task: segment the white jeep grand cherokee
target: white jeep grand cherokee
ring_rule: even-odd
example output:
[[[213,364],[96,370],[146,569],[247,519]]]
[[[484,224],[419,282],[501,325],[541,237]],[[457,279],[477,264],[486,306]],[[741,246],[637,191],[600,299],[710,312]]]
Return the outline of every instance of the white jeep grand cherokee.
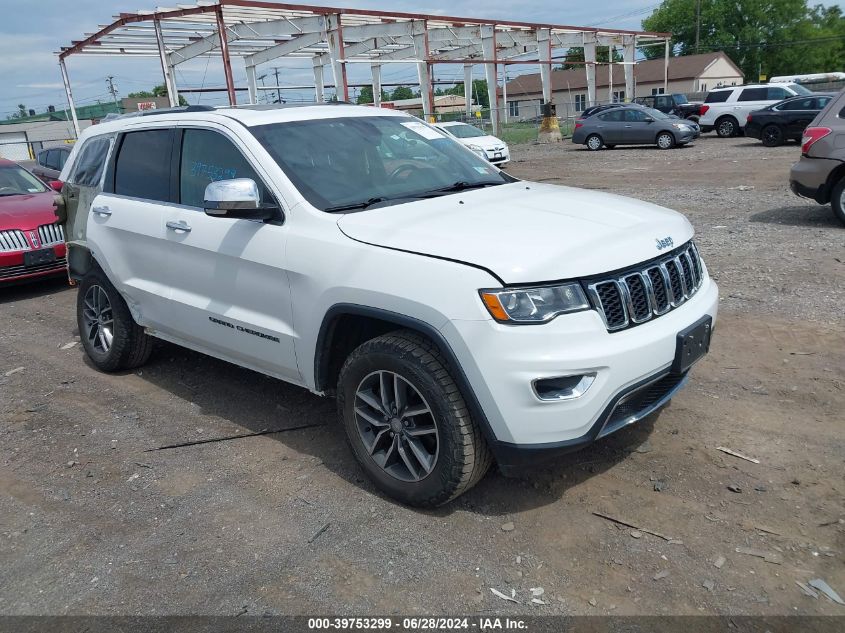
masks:
[[[427,124],[395,111],[342,104],[286,108],[187,108],[121,118],[86,129],[62,172],[69,273],[79,282],[78,321],[84,348],[94,364],[106,372],[136,367],[148,360],[154,338],[164,339],[336,398],[353,455],[379,488],[403,502],[426,507],[446,503],[476,484],[495,458],[502,472],[580,448],[657,410],[685,383],[690,366],[707,351],[717,308],[717,291],[694,245],[691,223],[674,211],[614,195],[516,180]]]

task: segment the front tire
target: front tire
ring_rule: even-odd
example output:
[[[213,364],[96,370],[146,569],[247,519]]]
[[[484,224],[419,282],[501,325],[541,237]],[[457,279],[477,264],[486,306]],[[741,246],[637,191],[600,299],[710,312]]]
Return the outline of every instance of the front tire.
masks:
[[[656,143],[659,148],[665,150],[672,149],[675,145],[675,139],[673,135],[669,132],[661,132],[656,139]]]
[[[338,410],[355,458],[377,487],[391,497],[411,506],[434,507],[449,502],[475,485],[488,470],[492,457],[478,425],[472,418],[461,394],[438,350],[430,341],[413,332],[399,330],[362,343],[346,360],[340,373],[337,391]]]
[[[147,361],[153,349],[153,341],[134,320],[125,302],[103,272],[99,268],[94,268],[86,274],[80,283],[77,298],[77,321],[82,345],[94,365],[102,371],[111,372],[139,367]]]
[[[597,151],[601,149],[603,145],[603,139],[597,134],[592,134],[585,139],[585,144],[589,150],[593,151]]]
[[[729,138],[737,135],[739,127],[736,119],[730,116],[725,116],[716,121],[716,127],[717,135],[722,138]]]
[[[761,135],[762,143],[767,147],[776,147],[782,145],[784,142],[784,136],[782,128],[779,125],[771,124],[763,128]]]

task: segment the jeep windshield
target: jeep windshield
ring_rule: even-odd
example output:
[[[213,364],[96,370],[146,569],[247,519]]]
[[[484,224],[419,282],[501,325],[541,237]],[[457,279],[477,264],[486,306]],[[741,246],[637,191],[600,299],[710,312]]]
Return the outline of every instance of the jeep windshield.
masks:
[[[325,212],[343,212],[406,203],[415,200],[453,194],[463,191],[508,183],[515,181],[443,133],[411,117],[385,116],[359,116],[285,122],[252,127],[251,131],[311,205]]]

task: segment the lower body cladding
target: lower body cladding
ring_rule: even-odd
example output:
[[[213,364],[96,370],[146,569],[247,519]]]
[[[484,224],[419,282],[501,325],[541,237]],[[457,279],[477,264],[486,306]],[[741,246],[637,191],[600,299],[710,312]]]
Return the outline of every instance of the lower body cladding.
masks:
[[[545,325],[509,326],[490,321],[451,321],[441,330],[458,358],[487,427],[489,442],[502,473],[509,474],[519,467],[577,450],[652,413],[665,404],[686,382],[689,368],[675,363],[680,344],[678,335],[705,322],[715,323],[718,305],[718,289],[714,282],[706,278],[697,292],[682,305],[663,315],[634,327],[611,333],[607,331],[598,313],[592,310],[560,316]]]

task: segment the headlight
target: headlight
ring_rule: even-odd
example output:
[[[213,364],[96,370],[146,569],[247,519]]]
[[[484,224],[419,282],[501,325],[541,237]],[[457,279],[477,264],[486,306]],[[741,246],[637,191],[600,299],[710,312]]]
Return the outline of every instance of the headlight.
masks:
[[[589,309],[590,305],[580,285],[575,282],[556,286],[548,286],[532,288],[481,290],[480,295],[490,314],[499,322],[524,323],[541,323],[549,321],[561,314]]]
[[[671,124],[677,129],[683,131],[690,131],[691,127],[685,124]]]
[[[485,150],[481,146],[470,144],[466,146],[482,158],[487,159],[487,155]]]

